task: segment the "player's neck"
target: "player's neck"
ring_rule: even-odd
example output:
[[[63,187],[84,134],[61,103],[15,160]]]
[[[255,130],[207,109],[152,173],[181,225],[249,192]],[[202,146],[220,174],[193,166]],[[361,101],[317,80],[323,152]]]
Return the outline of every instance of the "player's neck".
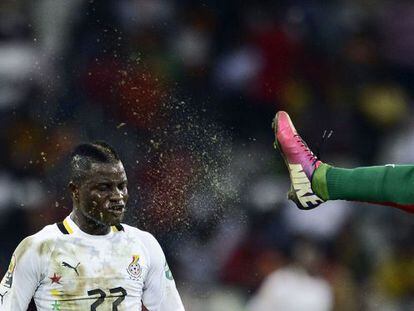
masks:
[[[73,222],[84,232],[91,235],[105,235],[109,233],[111,229],[110,226],[99,224],[91,219],[88,218],[83,215],[78,209],[74,209],[70,216]]]

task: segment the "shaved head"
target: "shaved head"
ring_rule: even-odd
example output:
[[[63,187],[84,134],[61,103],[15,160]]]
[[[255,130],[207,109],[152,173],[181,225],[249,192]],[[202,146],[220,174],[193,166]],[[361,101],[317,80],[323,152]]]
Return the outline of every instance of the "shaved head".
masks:
[[[80,144],[74,149],[71,155],[70,171],[70,176],[71,182],[77,184],[81,183],[86,176],[92,168],[94,163],[110,163],[114,164],[119,162],[120,160],[118,155],[114,148],[105,142],[97,141],[98,142]]]

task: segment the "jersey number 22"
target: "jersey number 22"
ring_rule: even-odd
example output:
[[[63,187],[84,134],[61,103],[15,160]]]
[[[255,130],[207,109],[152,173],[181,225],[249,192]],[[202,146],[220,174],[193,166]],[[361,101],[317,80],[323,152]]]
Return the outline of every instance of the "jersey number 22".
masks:
[[[120,287],[116,287],[116,288],[109,289],[109,293],[112,294],[121,293],[121,295],[115,297],[119,297],[113,302],[112,307],[112,311],[118,311],[118,307],[122,302],[127,294],[126,290],[124,288]],[[91,311],[96,311],[98,306],[103,303],[105,298],[106,298],[106,293],[101,289],[92,289],[94,290],[90,290],[87,292],[88,296],[91,296],[99,294],[99,296],[95,302],[91,305]]]

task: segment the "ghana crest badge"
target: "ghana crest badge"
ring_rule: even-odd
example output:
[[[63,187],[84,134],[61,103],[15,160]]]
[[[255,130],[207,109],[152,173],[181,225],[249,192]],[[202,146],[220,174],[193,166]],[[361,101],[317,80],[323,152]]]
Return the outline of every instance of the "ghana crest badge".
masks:
[[[142,269],[138,262],[140,257],[139,255],[132,255],[132,261],[129,265],[127,269],[127,271],[130,276],[133,280],[139,280],[140,275],[141,277]]]

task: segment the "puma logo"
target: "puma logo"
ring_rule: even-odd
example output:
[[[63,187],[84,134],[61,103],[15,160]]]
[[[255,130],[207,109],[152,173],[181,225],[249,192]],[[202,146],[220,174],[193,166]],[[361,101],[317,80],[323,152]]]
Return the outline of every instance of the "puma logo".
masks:
[[[311,207],[315,205],[323,202],[323,200],[316,195],[314,193],[311,187],[311,184],[303,169],[302,165],[298,164],[289,164],[291,171],[292,181],[293,187],[296,193],[299,200],[303,207]]]
[[[2,294],[0,294],[1,300],[1,305],[3,305],[4,296],[9,292],[7,291]]]
[[[72,269],[76,272],[77,276],[79,276],[78,270],[77,269],[80,264],[80,262],[77,262],[79,263],[75,266],[77,267],[74,267],[67,263],[63,261],[62,264],[62,266]]]

